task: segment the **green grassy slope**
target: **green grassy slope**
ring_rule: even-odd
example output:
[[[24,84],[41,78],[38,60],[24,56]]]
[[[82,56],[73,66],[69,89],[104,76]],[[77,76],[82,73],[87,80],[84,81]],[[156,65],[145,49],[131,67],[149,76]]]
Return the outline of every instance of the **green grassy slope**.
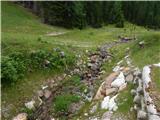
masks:
[[[140,27],[127,23],[125,24],[125,28],[121,29],[122,28],[116,28],[112,25],[102,27],[104,28],[97,29],[91,28],[87,28],[83,30],[74,29],[72,30],[67,30],[63,28],[52,26],[42,24],[39,19],[25,9],[19,6],[12,3],[6,2],[2,2],[2,50],[4,54],[7,54],[13,51],[17,51],[22,50],[22,48],[25,50],[30,50],[40,48],[50,48],[54,46],[61,45],[71,45],[73,46],[92,48],[110,41],[117,40],[118,35],[129,36],[135,36],[133,35],[139,36],[153,32],[152,30],[148,31],[142,27]],[[46,36],[47,33],[54,33],[57,32],[66,32],[65,34],[56,36]],[[41,42],[42,41],[44,41],[48,43],[49,44],[45,44]],[[38,41],[39,37],[42,40]]]

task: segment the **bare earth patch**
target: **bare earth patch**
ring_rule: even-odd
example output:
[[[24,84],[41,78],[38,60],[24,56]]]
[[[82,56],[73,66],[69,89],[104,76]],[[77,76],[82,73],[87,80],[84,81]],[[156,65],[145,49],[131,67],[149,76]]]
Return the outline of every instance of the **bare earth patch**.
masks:
[[[52,33],[47,33],[46,36],[56,36],[65,34],[67,32],[50,32]]]

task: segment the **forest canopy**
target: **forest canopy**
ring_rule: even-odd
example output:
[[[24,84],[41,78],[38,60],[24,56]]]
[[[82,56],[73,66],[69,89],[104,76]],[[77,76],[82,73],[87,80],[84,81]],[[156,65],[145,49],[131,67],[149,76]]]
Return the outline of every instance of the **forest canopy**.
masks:
[[[128,21],[133,23],[139,25],[151,28],[160,28],[160,2],[142,1],[134,1],[130,2],[126,1],[77,1],[55,1],[51,2],[47,1],[18,1],[20,2],[15,2],[24,6],[25,7],[32,9],[31,10],[42,18],[43,22],[51,25],[55,25],[62,26],[68,28],[73,28],[75,27],[80,29],[84,28],[88,25],[97,28],[107,24],[115,24],[117,28],[118,27],[123,27],[124,25],[124,21]]]

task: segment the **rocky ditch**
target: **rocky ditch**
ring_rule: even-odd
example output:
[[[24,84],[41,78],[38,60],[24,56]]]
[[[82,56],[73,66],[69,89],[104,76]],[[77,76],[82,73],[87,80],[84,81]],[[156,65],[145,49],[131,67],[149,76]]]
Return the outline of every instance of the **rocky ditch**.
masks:
[[[79,94],[87,100],[91,102],[94,96],[94,82],[100,75],[104,73],[101,69],[102,66],[105,61],[109,60],[112,56],[109,52],[109,49],[114,46],[124,42],[119,41],[115,41],[115,42],[105,44],[99,48],[98,48],[96,52],[93,53],[93,52],[86,51],[88,55],[88,57],[87,61],[82,61],[82,59],[80,59],[77,63],[77,65],[74,70],[70,71],[70,74],[64,74],[64,76],[60,77],[50,80],[48,80],[46,84],[42,86],[41,90],[37,91],[37,94],[33,97],[31,101],[25,103],[25,107],[33,111],[32,115],[31,115],[28,117],[26,113],[21,113],[12,119],[15,120],[37,120],[35,119],[42,120],[54,120],[53,116],[50,114],[52,114],[50,109],[51,109],[52,104],[54,97],[58,95],[61,91],[63,87],[63,86],[61,83],[62,80],[65,79],[66,76],[71,76],[75,74],[79,74],[81,76],[81,80],[84,84],[88,86],[88,90],[87,94],[79,93]],[[112,91],[107,91],[108,93],[114,91],[114,92],[118,90],[118,91],[124,88],[117,89],[115,86],[115,89],[110,90]],[[124,86],[122,87],[125,87],[125,85],[123,84]],[[122,75],[118,76],[121,77]]]
[[[133,71],[133,66],[131,65],[131,61],[129,57],[130,56],[125,56],[123,60],[119,61],[115,67],[113,69],[113,73],[112,73],[107,77],[105,78],[103,83],[100,86],[95,96],[94,97],[94,101],[100,100],[101,102],[101,109],[106,109],[106,112],[99,118],[95,118],[98,120],[108,120],[113,119],[113,114],[118,108],[118,103],[117,98],[121,92],[122,91],[126,89],[128,83],[132,83],[134,78]],[[121,64],[125,62],[126,62],[128,66],[125,67]]]

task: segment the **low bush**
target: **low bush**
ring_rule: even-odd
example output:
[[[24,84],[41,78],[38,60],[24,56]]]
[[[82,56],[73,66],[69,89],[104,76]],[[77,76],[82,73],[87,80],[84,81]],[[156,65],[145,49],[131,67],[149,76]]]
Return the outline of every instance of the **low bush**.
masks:
[[[58,112],[67,112],[68,110],[69,105],[74,102],[78,102],[80,99],[80,97],[75,95],[67,94],[63,95],[60,95],[55,98],[54,107],[55,111]]]
[[[15,82],[18,78],[18,72],[16,68],[17,62],[12,59],[11,59],[8,57],[3,57],[1,64],[1,69],[2,67],[1,72],[1,79],[2,85],[4,83],[8,83]]]
[[[8,83],[7,84],[16,82],[16,81],[24,76],[28,71],[41,70],[45,70],[47,69],[56,71],[57,70],[64,70],[75,63],[75,58],[73,54],[65,53],[65,55],[61,56],[61,51],[53,51],[43,50],[39,50],[31,53],[26,53],[28,52],[22,53],[17,52],[6,56],[2,56],[1,71],[1,76],[2,84]]]

